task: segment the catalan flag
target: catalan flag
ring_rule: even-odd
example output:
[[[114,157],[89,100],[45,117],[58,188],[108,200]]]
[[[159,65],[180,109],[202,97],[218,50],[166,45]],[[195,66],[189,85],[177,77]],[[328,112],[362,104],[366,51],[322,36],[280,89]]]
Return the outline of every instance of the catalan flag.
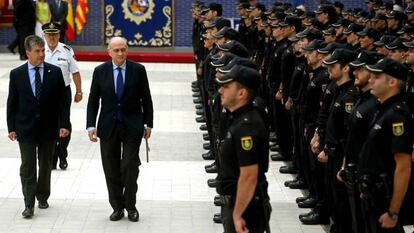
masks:
[[[88,5],[88,1],[86,0],[78,0],[76,10],[75,20],[76,26],[76,33],[79,35],[83,29],[85,24],[87,20],[87,14],[89,11]]]
[[[68,0],[68,14],[66,18],[67,24],[68,25],[65,33],[66,37],[70,40],[68,41],[73,41],[75,37],[75,33],[74,20],[73,13],[72,0]]]

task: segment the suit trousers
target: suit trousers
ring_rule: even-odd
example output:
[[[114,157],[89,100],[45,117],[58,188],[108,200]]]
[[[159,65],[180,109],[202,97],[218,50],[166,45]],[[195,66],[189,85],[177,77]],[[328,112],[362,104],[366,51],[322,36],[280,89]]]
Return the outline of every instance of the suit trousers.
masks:
[[[63,138],[60,137],[57,141],[56,143],[56,147],[55,152],[53,156],[53,161],[52,166],[53,164],[56,168],[56,165],[59,157],[59,160],[66,159],[68,155],[67,148],[69,144],[71,137],[72,130],[70,125],[69,131],[69,135]],[[72,98],[72,94],[70,86],[71,85],[67,86],[65,90],[67,97],[68,105],[70,109]]]
[[[55,146],[55,141],[42,142],[41,143],[31,142],[19,142],[19,146],[21,154],[21,159],[20,174],[25,205],[33,207],[35,203],[35,196],[40,201],[45,201],[49,198],[50,194],[50,181],[51,175],[52,157]],[[39,170],[39,174],[37,178],[37,163],[36,158],[38,158]]]
[[[136,199],[136,195],[138,188],[137,181],[139,173],[139,167],[141,163],[139,156],[139,150],[143,135],[143,131],[139,132],[131,132],[131,129],[121,122],[117,122],[109,139],[104,140],[100,139],[101,155],[102,161],[109,197],[109,202],[114,210],[118,210],[126,208],[128,210],[135,210]]]

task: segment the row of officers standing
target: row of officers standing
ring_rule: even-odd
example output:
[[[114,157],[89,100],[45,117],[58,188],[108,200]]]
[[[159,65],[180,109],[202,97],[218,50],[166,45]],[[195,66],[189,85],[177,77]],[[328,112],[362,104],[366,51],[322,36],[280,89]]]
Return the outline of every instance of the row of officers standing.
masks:
[[[197,80],[192,83],[198,117],[196,122],[206,122],[199,128],[208,132],[202,136],[207,142],[203,146],[208,152],[202,155],[203,159],[215,161],[205,167],[207,173],[217,173],[217,177],[208,181],[208,186],[216,188],[218,194],[213,202],[221,207],[221,213],[214,215],[214,221],[222,223],[225,232],[270,232],[269,221],[272,210],[267,189],[266,175],[270,160],[288,162],[278,170],[282,173],[297,174],[296,179],[285,182],[285,186],[294,189],[306,189],[306,196],[295,199],[299,208],[312,208],[310,212],[298,215],[303,224],[330,224],[329,232],[359,233],[404,232],[403,226],[414,224],[414,180],[412,175],[414,132],[414,6],[408,5],[405,10],[401,4],[388,4],[378,0],[365,1],[370,12],[359,9],[344,9],[343,3],[323,1],[316,11],[307,11],[304,6],[293,8],[288,4],[276,2],[267,11],[265,5],[254,1],[240,1],[235,5],[242,20],[236,29],[232,29],[230,20],[222,16],[222,4],[196,2],[192,5],[193,29],[192,39],[196,61]]]

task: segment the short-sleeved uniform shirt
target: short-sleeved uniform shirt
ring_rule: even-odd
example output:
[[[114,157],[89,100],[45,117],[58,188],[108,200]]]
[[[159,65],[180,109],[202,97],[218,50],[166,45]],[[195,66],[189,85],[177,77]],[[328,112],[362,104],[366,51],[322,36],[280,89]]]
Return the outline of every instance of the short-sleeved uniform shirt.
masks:
[[[269,159],[269,144],[268,133],[266,129],[265,124],[259,111],[251,103],[238,109],[230,114],[229,119],[230,124],[224,139],[219,149],[218,157],[220,165],[218,171],[217,182],[217,192],[222,195],[231,195],[235,196],[237,192],[237,184],[240,173],[240,167],[258,164],[259,168],[258,179],[258,184],[266,180],[265,173],[268,169]],[[259,195],[259,191],[256,187],[256,195]]]
[[[73,49],[68,46],[64,44],[59,42],[57,46],[54,51],[51,51],[46,42],[45,49],[45,61],[49,63],[60,67],[61,68],[65,83],[66,86],[69,86],[71,82],[71,74],[79,72],[79,68],[76,60],[75,59],[74,53]]]
[[[363,146],[360,153],[360,157],[358,165],[358,175],[370,175],[377,176],[383,173],[388,174],[388,177],[393,177],[395,165],[394,155],[398,153],[406,153],[411,155],[414,136],[414,121],[413,116],[407,105],[403,104],[404,96],[400,95],[396,95],[383,102],[379,107],[373,122],[372,122],[366,141]]]

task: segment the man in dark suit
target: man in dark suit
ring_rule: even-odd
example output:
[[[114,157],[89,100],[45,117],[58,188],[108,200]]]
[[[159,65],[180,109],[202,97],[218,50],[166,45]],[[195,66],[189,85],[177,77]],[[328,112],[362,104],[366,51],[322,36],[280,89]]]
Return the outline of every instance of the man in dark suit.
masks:
[[[150,137],[153,124],[153,106],[145,67],[140,64],[127,60],[127,41],[120,37],[114,37],[109,41],[108,50],[109,54],[112,59],[96,67],[94,71],[87,108],[87,128],[89,137],[92,142],[97,142],[96,136],[100,138],[101,155],[109,196],[109,201],[114,211],[110,217],[111,222],[119,220],[124,217],[124,209],[128,210],[128,218],[135,223],[139,218],[139,213],[135,206],[136,202],[137,183],[140,161],[139,152],[142,136],[146,139]],[[97,129],[95,128],[97,115],[100,106],[101,107]]]
[[[32,217],[34,213],[35,198],[37,198],[39,203],[39,208],[45,209],[49,206],[47,201],[50,195],[50,182],[53,151],[55,147],[55,142],[58,137],[66,137],[69,132],[69,105],[66,104],[65,86],[62,73],[59,67],[44,62],[45,54],[45,43],[42,38],[32,35],[27,37],[24,43],[28,60],[28,62],[14,69],[10,73],[9,92],[7,103],[7,119],[9,138],[13,141],[17,139],[21,154],[21,162],[20,173],[25,205],[25,209],[22,214],[26,218]],[[37,179],[36,157],[38,157],[39,169],[39,175]]]
[[[35,8],[34,2],[31,0],[17,0],[14,4],[14,12],[13,25],[15,28],[17,35],[19,52],[21,60],[27,60],[26,53],[24,46],[24,41],[27,36],[34,34],[35,26],[36,23]]]
[[[68,14],[68,3],[64,0],[51,0],[50,5],[51,13],[52,17],[51,18],[51,22],[58,22],[61,24],[60,31],[60,37],[59,41],[63,43],[64,42],[65,34],[67,27],[67,25],[66,18]]]

